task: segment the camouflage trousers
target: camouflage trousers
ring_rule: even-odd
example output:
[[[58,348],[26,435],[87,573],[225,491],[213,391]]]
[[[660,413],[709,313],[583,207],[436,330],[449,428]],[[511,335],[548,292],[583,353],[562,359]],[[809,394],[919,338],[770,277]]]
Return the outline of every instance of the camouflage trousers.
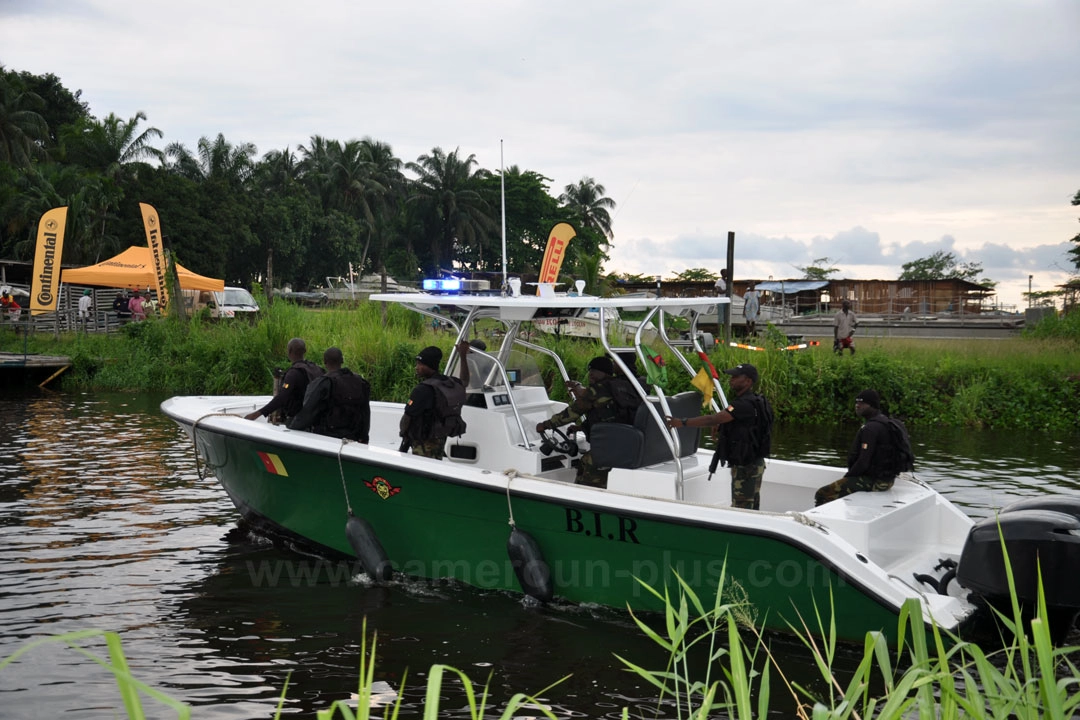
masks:
[[[743,465],[731,466],[732,484],[732,507],[756,510],[760,509],[760,491],[765,465],[764,459],[760,459],[751,463]]]
[[[846,476],[836,481],[820,488],[815,492],[815,507],[856,492],[886,491],[892,488],[895,478],[885,479],[873,479],[867,476],[853,477]]]
[[[445,440],[430,439],[422,441],[413,441],[412,450],[413,454],[435,459],[441,459],[445,458]]]
[[[585,452],[579,459],[577,467],[577,475],[574,483],[592,487],[606,488],[610,468],[598,468],[593,462],[591,452]]]

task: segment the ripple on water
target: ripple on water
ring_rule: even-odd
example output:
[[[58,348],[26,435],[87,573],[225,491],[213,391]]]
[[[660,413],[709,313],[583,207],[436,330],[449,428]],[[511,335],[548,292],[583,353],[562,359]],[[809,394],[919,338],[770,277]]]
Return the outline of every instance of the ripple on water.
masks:
[[[196,717],[234,720],[271,716],[291,671],[285,711],[309,715],[355,692],[363,627],[378,632],[378,678],[400,693],[404,718],[422,715],[428,666],[439,661],[464,669],[481,686],[493,670],[492,691],[499,704],[516,692],[535,692],[570,672],[572,677],[540,699],[561,717],[618,718],[624,705],[635,715],[653,716],[656,693],[622,669],[615,652],[648,668],[663,668],[665,658],[620,611],[579,605],[536,606],[511,593],[485,592],[457,584],[400,578],[387,585],[364,585],[348,571],[310,583],[299,577],[270,584],[256,580],[260,563],[279,565],[313,560],[272,545],[264,538],[235,530],[236,512],[214,479],[197,477],[188,439],[149,402],[137,397],[82,395],[0,401],[0,657],[32,638],[90,628],[119,631],[135,676],[196,707]],[[1054,439],[1038,434],[923,432],[913,430],[920,475],[975,517],[984,516],[1012,500],[1039,492],[1080,492],[1076,438]],[[81,718],[110,718],[124,714],[112,678],[94,664],[56,644],[34,650],[0,673],[0,702],[5,720],[74,714]],[[777,428],[776,457],[841,465],[855,428]],[[446,686],[442,693],[448,717],[468,717],[460,691]],[[794,659],[798,651],[777,640],[773,651]],[[106,653],[102,641],[93,638],[84,644],[101,657]],[[664,706],[660,715],[676,717],[675,709]],[[791,659],[796,675],[804,660]]]

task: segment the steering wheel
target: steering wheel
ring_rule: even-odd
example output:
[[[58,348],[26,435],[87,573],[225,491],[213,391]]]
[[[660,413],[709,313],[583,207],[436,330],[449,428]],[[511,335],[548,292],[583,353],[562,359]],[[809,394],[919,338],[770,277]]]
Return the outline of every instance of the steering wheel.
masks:
[[[552,428],[547,431],[539,433],[542,440],[540,448],[541,453],[545,455],[550,455],[553,450],[567,455],[573,457],[577,455],[579,451],[576,441],[570,438],[558,428]]]

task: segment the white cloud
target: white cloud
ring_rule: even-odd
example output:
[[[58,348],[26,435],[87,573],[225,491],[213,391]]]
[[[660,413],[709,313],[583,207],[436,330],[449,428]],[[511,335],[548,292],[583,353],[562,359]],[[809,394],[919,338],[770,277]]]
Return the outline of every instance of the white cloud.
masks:
[[[895,277],[902,263],[944,248],[984,267],[1009,302],[1019,303],[1030,273],[1044,290],[1065,279],[1077,214],[1068,202],[1079,187],[1080,139],[1074,128],[1080,105],[1075,29],[1080,26],[1080,5],[1062,0],[1025,0],[883,3],[778,1],[765,3],[504,1],[384,3],[325,0],[304,5],[278,0],[219,2],[204,0],[8,0],[0,5],[0,62],[12,69],[55,74],[71,89],[80,89],[96,115],[145,113],[166,138],[193,147],[201,136],[254,143],[260,152],[307,143],[313,134],[342,140],[370,136],[388,143],[407,161],[438,146],[475,154],[483,167],[499,167],[499,139],[504,139],[506,163],[551,176],[554,192],[586,175],[596,178],[618,204],[611,269],[653,274],[661,257],[665,273],[701,266],[719,268],[729,229],[737,233],[737,265],[760,277],[793,275],[794,267],[827,255],[850,277]]]

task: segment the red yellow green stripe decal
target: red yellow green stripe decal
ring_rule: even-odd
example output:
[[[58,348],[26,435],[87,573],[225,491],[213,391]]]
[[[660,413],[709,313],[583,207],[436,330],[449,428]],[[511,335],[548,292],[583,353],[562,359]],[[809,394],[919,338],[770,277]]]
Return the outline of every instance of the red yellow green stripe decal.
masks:
[[[278,455],[272,453],[262,452],[258,452],[257,455],[264,465],[266,471],[270,473],[287,477],[288,474],[283,463]]]

